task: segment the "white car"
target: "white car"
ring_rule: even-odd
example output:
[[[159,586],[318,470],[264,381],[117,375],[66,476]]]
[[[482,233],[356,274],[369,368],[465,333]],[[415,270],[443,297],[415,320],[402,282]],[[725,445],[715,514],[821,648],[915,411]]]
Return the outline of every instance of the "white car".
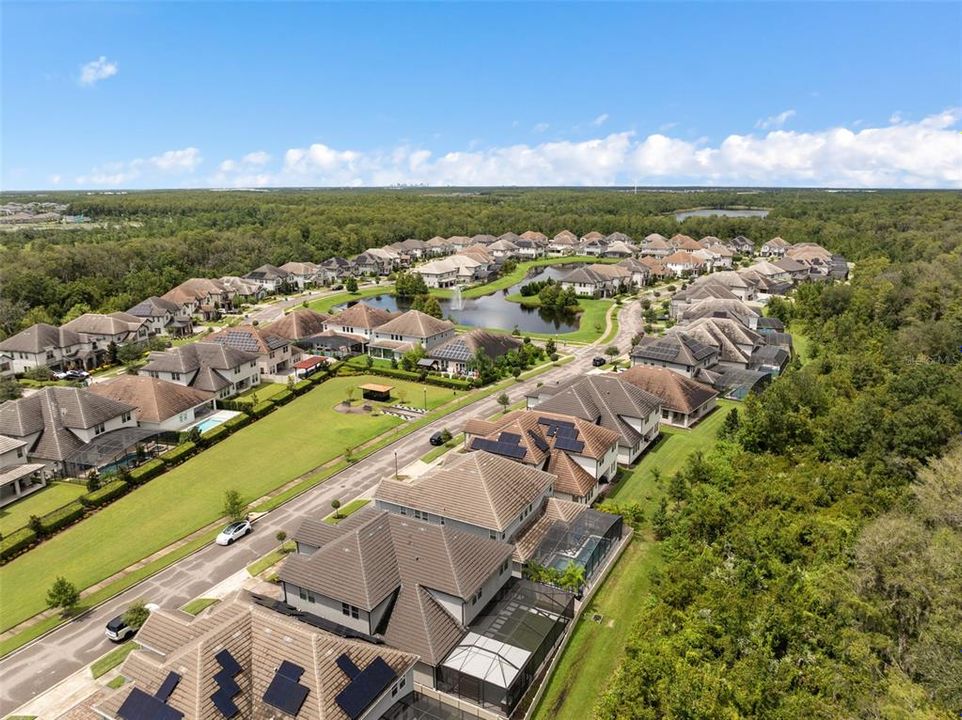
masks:
[[[252,531],[251,523],[247,520],[231,522],[220,532],[215,541],[219,545],[227,546],[231,544],[236,540],[248,534]]]

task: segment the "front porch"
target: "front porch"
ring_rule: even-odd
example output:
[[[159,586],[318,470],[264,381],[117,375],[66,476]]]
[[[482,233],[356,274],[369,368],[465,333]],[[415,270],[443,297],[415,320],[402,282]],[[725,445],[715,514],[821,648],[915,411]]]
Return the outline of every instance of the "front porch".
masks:
[[[21,499],[45,487],[46,483],[42,473],[44,465],[39,463],[28,463],[11,467],[0,473],[0,508]]]

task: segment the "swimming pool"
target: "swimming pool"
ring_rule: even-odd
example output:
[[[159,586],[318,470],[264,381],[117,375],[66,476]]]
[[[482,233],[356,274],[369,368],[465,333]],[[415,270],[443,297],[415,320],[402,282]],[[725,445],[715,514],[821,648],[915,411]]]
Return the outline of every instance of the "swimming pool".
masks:
[[[240,412],[225,410],[220,410],[183,429],[187,431],[196,427],[202,433],[212,429],[220,425],[234,417],[241,414]]]

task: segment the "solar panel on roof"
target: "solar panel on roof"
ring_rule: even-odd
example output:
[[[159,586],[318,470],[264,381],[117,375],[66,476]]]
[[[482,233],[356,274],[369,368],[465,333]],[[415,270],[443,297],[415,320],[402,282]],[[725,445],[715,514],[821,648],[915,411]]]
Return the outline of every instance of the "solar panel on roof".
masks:
[[[346,654],[342,653],[336,660],[337,665],[348,678],[352,679],[360,673],[360,669],[356,665]]]
[[[240,665],[233,657],[226,648],[215,655],[215,659],[223,669],[228,671],[233,676],[239,673],[242,669]]]
[[[281,662],[281,663],[277,671],[277,673],[282,675],[296,682],[297,682],[304,673],[304,669],[300,666],[286,660]]]
[[[232,675],[226,670],[222,670],[214,675],[213,679],[218,686],[220,690],[231,691],[227,694],[232,697],[240,692],[240,687],[237,683]]]
[[[583,441],[575,440],[571,438],[559,437],[555,443],[555,448],[567,451],[578,452],[583,451],[585,444]]]
[[[157,698],[136,687],[135,686],[117,711],[117,716],[123,720],[182,720],[184,714],[161,701]]]
[[[539,417],[537,423],[550,426],[567,427],[574,427],[574,423],[570,421],[561,420],[552,418],[543,417]]]
[[[579,432],[577,428],[573,427],[558,427],[556,434],[558,438],[568,438],[577,439]]]
[[[351,720],[356,720],[387,688],[398,677],[395,672],[381,657],[376,657],[352,682],[337,695],[335,700],[338,705]]]
[[[174,672],[169,672],[167,676],[160,687],[154,695],[159,700],[166,703],[167,700],[180,681],[180,675]]]
[[[500,436],[500,441],[505,443],[516,444],[520,443],[521,437],[514,433],[502,432]]]
[[[547,442],[537,433],[530,429],[526,431],[540,451],[545,452],[549,450],[549,446]]]
[[[308,688],[279,673],[274,676],[263,697],[264,702],[281,711],[291,716],[297,715],[309,692]]]
[[[233,695],[228,694],[226,690],[222,689],[214,693],[210,698],[216,708],[225,718],[229,719],[234,717],[239,713],[239,709],[233,701]]]

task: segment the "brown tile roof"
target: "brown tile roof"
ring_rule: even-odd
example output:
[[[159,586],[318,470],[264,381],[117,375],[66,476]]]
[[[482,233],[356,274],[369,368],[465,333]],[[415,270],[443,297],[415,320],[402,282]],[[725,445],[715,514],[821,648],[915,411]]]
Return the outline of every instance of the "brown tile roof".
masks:
[[[575,234],[568,230],[563,230],[554,236],[552,240],[555,244],[560,244],[571,245],[577,243],[578,239]]]
[[[155,296],[151,296],[127,310],[128,314],[138,317],[146,318],[151,317],[162,317],[166,314],[175,314],[179,312],[180,306],[168,300]]]
[[[417,656],[385,646],[341,638],[273,611],[236,598],[194,618],[178,611],[159,610],[152,613],[139,633],[138,641],[145,647],[130,653],[120,672],[130,681],[96,706],[99,712],[114,719],[121,705],[135,687],[149,694],[155,693],[171,671],[181,677],[166,703],[192,720],[223,720],[223,716],[210,699],[218,687],[213,677],[222,669],[215,656],[226,649],[242,669],[235,679],[241,691],[232,698],[242,717],[255,718],[277,717],[280,712],[262,700],[279,666],[285,660],[301,667],[305,671],[298,681],[308,692],[297,718],[314,720],[350,720],[336,701],[337,696],[351,681],[336,663],[345,654],[357,667],[363,669],[380,657],[399,677],[408,672],[417,661]]]
[[[170,301],[179,305],[183,305],[204,299],[209,295],[219,295],[225,292],[225,287],[221,281],[205,278],[191,278],[176,286],[162,296],[162,299]]]
[[[290,261],[280,266],[280,269],[295,275],[302,275],[306,276],[316,274],[320,267],[319,265],[311,262],[306,262]]]
[[[239,325],[234,327],[230,327],[205,337],[205,342],[218,343],[237,350],[256,353],[262,355],[289,345],[289,340],[264,329],[250,325]]]
[[[666,368],[636,365],[618,374],[620,379],[660,398],[662,405],[669,410],[686,413],[691,413],[719,394],[710,387]]]
[[[204,403],[212,397],[213,393],[196,389],[173,382],[144,376],[124,374],[105,382],[92,384],[89,388],[90,392],[138,408],[138,421],[159,423]]]
[[[542,233],[537,231],[529,230],[524,232],[520,236],[520,238],[530,240],[545,242],[547,241],[547,237]]]
[[[665,265],[672,264],[686,264],[696,266],[704,264],[704,261],[700,258],[687,251],[677,251],[663,258],[662,261]]]
[[[0,342],[0,350],[5,351],[39,354],[50,348],[64,348],[79,344],[81,340],[80,336],[74,331],[44,323],[38,323]]]
[[[294,310],[264,327],[265,331],[286,339],[293,341],[318,335],[324,332],[326,322],[331,316],[327,314],[321,313],[307,308],[300,308]]]
[[[376,328],[376,332],[380,334],[392,334],[422,338],[428,338],[441,333],[452,330],[455,326],[451,321],[439,319],[417,310],[410,310]]]
[[[552,486],[554,479],[551,474],[528,466],[520,466],[512,460],[482,451],[456,455],[441,468],[430,472],[413,481],[383,480],[374,497],[378,499],[454,519],[483,528],[504,531],[523,510]]]
[[[522,460],[527,464],[540,465],[548,455],[531,436],[536,433],[550,448],[554,447],[555,437],[547,436],[547,426],[539,423],[539,418],[545,417],[573,423],[579,434],[579,440],[584,441],[584,450],[577,454],[594,459],[602,458],[608,450],[619,438],[618,433],[576,416],[541,410],[537,408],[533,410],[519,410],[503,415],[492,421],[469,420],[463,428],[466,433],[496,440],[503,431],[521,436],[520,444],[528,450]]]
[[[63,328],[79,333],[107,335],[115,335],[135,333],[145,322],[143,318],[120,312],[116,312],[108,315],[96,313],[86,313],[63,325]]]
[[[566,453],[556,450],[551,453],[546,470],[557,478],[554,484],[554,491],[575,497],[583,497],[589,494],[598,482]]]
[[[327,323],[328,327],[350,327],[372,329],[383,325],[394,318],[397,314],[369,305],[362,300],[328,319]]]
[[[680,332],[717,349],[720,362],[748,363],[755,348],[764,344],[761,335],[749,329],[738,320],[727,317],[704,317],[672,327],[667,333]]]

